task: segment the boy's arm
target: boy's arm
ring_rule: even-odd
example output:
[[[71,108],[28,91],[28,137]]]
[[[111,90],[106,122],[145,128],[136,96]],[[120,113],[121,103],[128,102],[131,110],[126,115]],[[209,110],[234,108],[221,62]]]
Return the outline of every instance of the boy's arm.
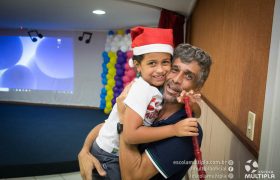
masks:
[[[197,120],[194,118],[188,118],[187,120],[179,121],[179,122],[175,124],[158,127],[151,127],[143,126],[143,120],[135,111],[128,107],[125,108],[123,119],[123,137],[125,142],[129,144],[140,144],[152,142],[176,136],[180,137],[183,136],[196,136],[198,135],[197,130],[198,132],[197,125]]]
[[[98,135],[99,132],[103,124],[104,123],[97,125],[96,127],[92,129],[86,138],[86,139],[82,148],[78,155],[79,166],[80,168],[80,173],[83,179],[87,180],[91,180],[92,178],[92,170],[95,168],[101,176],[105,176],[105,174],[106,174],[98,160],[90,153],[90,150],[93,143]]]

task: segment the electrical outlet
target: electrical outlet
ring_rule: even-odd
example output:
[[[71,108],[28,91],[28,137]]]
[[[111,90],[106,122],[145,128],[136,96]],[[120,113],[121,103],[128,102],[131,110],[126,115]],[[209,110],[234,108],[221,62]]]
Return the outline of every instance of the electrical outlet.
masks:
[[[254,137],[255,122],[256,114],[250,111],[248,113],[247,128],[246,135],[252,142]]]

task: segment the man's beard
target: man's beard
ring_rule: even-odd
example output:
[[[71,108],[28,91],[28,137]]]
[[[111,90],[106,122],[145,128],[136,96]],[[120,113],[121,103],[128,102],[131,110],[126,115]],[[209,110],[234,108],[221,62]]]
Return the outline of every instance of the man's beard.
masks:
[[[166,80],[166,83],[164,87],[164,91],[165,91],[167,92],[163,92],[163,98],[165,102],[172,103],[178,103],[177,98],[180,94],[182,90],[181,89],[178,85],[175,84],[172,80],[168,80],[167,82]],[[177,92],[177,96],[176,94],[170,94],[170,90],[172,92]],[[165,90],[168,88],[169,89],[169,93],[168,90]]]
[[[163,95],[164,102],[169,103],[178,103],[177,98],[177,97],[172,96],[164,94]]]

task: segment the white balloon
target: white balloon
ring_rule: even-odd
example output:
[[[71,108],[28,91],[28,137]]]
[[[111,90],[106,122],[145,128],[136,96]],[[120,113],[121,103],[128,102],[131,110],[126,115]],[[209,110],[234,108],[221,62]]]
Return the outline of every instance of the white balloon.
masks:
[[[105,51],[108,52],[112,49],[111,48],[110,46],[105,46]]]
[[[128,50],[127,46],[123,45],[120,47],[120,49],[122,52],[126,52]]]
[[[115,46],[112,46],[111,49],[111,51],[115,52],[119,49]]]

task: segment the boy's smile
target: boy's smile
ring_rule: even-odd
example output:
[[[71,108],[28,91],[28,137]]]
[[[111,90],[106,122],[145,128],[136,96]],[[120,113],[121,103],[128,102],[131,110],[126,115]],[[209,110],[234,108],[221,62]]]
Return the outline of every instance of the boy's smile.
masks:
[[[154,86],[158,87],[163,85],[166,79],[167,74],[170,70],[171,66],[171,55],[168,53],[158,52],[154,52],[152,53],[148,53],[144,55],[144,58],[139,65],[139,63],[136,64],[137,70],[137,71],[141,73],[141,77],[147,82],[151,85]]]

